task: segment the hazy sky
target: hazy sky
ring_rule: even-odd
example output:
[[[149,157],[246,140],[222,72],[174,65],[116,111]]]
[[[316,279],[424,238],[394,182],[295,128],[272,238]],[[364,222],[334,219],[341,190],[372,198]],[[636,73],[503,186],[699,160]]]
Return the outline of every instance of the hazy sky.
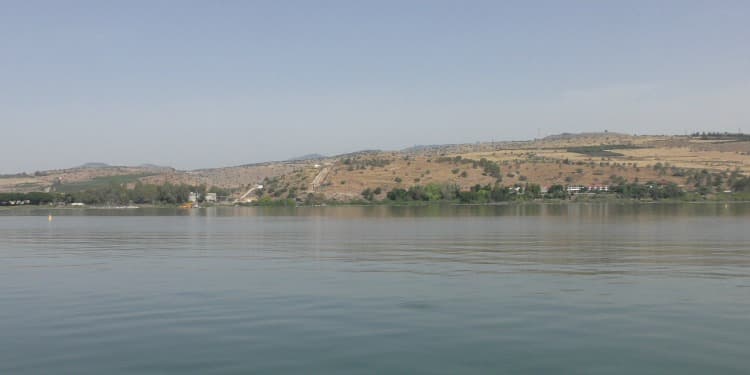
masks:
[[[397,149],[418,144],[527,139],[555,133],[605,130],[632,133],[682,133],[697,130],[750,131],[750,1],[419,1],[107,1],[9,1],[0,4],[0,173],[67,167],[93,161],[121,164],[157,163],[182,168],[223,166],[282,159],[309,153],[335,154],[368,148]]]

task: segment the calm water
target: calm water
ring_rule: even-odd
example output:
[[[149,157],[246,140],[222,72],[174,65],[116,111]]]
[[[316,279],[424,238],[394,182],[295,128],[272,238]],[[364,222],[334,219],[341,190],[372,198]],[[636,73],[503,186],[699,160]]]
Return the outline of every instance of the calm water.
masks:
[[[750,204],[614,205],[581,204],[478,207],[362,207],[271,209],[235,208],[189,210],[59,210],[49,223],[46,210],[0,210],[0,374],[45,374],[366,373],[561,373],[628,374],[637,373],[722,374],[750,372]]]

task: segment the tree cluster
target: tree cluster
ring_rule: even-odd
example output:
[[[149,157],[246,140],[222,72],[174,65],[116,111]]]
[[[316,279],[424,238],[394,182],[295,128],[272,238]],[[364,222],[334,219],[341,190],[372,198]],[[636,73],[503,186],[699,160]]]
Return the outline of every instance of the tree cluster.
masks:
[[[457,201],[461,203],[488,203],[541,198],[542,196],[540,186],[535,184],[528,184],[511,187],[503,186],[498,184],[492,185],[476,185],[467,190],[461,190],[459,186],[454,184],[429,184],[424,186],[420,185],[413,186],[408,189],[396,188],[387,193],[387,199],[391,201],[398,202],[421,201],[425,202],[432,201]]]
[[[674,183],[659,184],[654,182],[649,182],[645,184],[631,183],[625,183],[613,186],[611,190],[621,198],[640,199],[645,199],[647,198],[655,200],[682,198],[686,193]]]
[[[125,184],[118,184],[112,183],[103,187],[92,188],[76,192],[64,193],[45,193],[41,192],[21,193],[0,193],[0,205],[9,205],[9,201],[23,201],[28,200],[29,204],[70,203],[78,202],[90,205],[100,205],[104,204],[111,205],[135,203],[136,204],[179,204],[187,202],[191,192],[195,192],[202,198],[206,192],[212,192],[218,195],[228,195],[226,190],[214,187],[207,189],[205,185],[172,184],[166,183],[162,185],[148,184],[137,182],[132,189],[128,189]]]
[[[497,179],[502,179],[500,166],[497,162],[482,158],[478,161],[473,159],[465,158],[460,156],[450,157],[444,156],[436,159],[436,162],[440,163],[467,164],[471,164],[473,168],[482,168],[484,175],[493,177]],[[460,169],[456,168],[452,170],[452,174],[457,174]]]
[[[58,194],[41,192],[19,193],[14,193],[0,193],[0,206],[15,205],[17,201],[26,204],[33,204],[35,205],[53,203],[58,198]]]

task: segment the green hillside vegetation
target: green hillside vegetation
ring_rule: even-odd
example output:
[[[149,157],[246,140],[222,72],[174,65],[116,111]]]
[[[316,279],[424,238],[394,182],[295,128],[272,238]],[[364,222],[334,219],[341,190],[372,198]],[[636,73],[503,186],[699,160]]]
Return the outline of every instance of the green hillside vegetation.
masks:
[[[55,186],[56,191],[65,193],[68,192],[76,192],[84,190],[93,190],[105,188],[112,184],[119,185],[133,183],[139,180],[140,178],[152,175],[147,173],[141,174],[130,174],[110,176],[99,176],[87,181],[57,184]]]
[[[493,177],[497,179],[502,179],[500,166],[497,162],[482,158],[479,161],[468,158],[464,158],[460,156],[453,157],[440,157],[435,160],[439,163],[451,163],[455,165],[464,165],[471,164],[474,169],[481,167],[483,171],[483,175]],[[454,175],[458,173],[459,169],[457,168],[452,170]]]
[[[750,134],[739,133],[719,132],[696,132],[691,134],[691,137],[698,138],[702,140],[719,140],[742,141],[750,141]]]
[[[29,201],[29,204],[44,204],[55,203],[68,204],[76,202],[92,205],[121,205],[133,203],[138,204],[181,204],[187,202],[190,192],[195,192],[202,196],[209,192],[219,195],[229,195],[228,191],[214,187],[207,189],[205,185],[172,184],[168,183],[162,185],[146,184],[137,181],[133,189],[128,189],[125,184],[111,183],[105,186],[99,186],[80,191],[45,193],[41,192],[23,193],[0,193],[0,205],[11,205],[10,201]]]
[[[619,145],[610,145],[588,146],[573,147],[567,148],[566,152],[582,154],[592,157],[616,157],[623,156],[623,154],[611,151],[611,150],[622,149],[633,149],[642,148],[637,146],[621,144]]]

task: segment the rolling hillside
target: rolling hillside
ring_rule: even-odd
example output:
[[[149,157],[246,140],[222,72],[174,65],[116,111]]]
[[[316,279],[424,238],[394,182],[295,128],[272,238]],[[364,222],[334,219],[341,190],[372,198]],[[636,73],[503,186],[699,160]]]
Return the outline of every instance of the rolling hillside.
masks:
[[[153,184],[163,183],[214,186],[231,191],[238,195],[254,184],[266,184],[265,195],[274,199],[314,194],[325,198],[344,201],[358,198],[365,189],[378,190],[374,197],[382,199],[391,189],[436,183],[456,185],[465,191],[475,185],[500,184],[510,186],[532,183],[545,187],[553,185],[608,185],[617,182],[671,182],[690,190],[701,173],[715,174],[712,181],[717,191],[726,188],[726,178],[732,173],[745,174],[750,168],[750,142],[743,139],[704,139],[686,136],[635,136],[612,133],[582,133],[557,135],[531,141],[419,146],[399,151],[383,151],[371,150],[329,157],[317,154],[289,161],[252,164],[232,167],[184,171],[149,165],[133,167],[108,165],[99,163],[74,168],[0,177],[0,192],[58,191],[63,192],[86,189],[109,184],[131,185],[138,181]]]

